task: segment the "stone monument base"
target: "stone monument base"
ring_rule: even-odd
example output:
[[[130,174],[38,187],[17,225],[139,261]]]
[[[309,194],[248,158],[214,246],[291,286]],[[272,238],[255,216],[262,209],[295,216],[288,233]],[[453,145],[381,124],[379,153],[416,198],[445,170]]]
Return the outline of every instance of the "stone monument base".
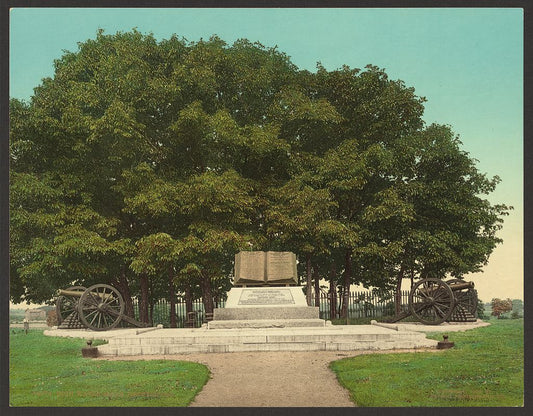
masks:
[[[247,308],[218,308],[214,310],[213,320],[254,320],[277,319],[319,319],[319,307],[249,307]]]
[[[233,328],[264,328],[287,327],[325,327],[325,321],[319,319],[319,308],[307,305],[301,286],[292,286],[290,287],[260,287],[232,288],[228,294],[225,308],[218,308],[214,310],[213,320],[208,325],[208,329],[222,328],[226,329]]]

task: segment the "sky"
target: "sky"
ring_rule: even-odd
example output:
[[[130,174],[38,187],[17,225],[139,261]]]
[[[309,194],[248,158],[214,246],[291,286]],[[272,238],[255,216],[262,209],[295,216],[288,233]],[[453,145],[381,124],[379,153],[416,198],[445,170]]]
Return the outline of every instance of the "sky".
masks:
[[[523,10],[519,8],[406,8],[384,9],[335,8],[297,9],[283,8],[261,9],[242,9],[220,8],[214,9],[54,8],[12,8],[10,14],[10,97],[28,100],[43,78],[53,76],[53,60],[61,57],[64,51],[77,51],[78,43],[95,37],[99,28],[110,34],[135,28],[143,33],[152,33],[159,40],[168,39],[173,33],[190,41],[206,39],[215,34],[229,44],[242,37],[285,52],[299,68],[315,71],[317,61],[330,71],[345,65],[362,69],[368,64],[384,68],[391,79],[402,79],[408,87],[415,87],[415,93],[426,98],[424,118],[427,124],[436,123],[450,125],[463,143],[463,149],[478,161],[478,169],[491,177],[498,175],[502,181],[494,192],[486,198],[492,203],[503,203],[514,207],[499,234],[505,241],[496,248],[483,272],[466,276],[475,283],[480,298],[487,303],[493,298],[523,298]]]

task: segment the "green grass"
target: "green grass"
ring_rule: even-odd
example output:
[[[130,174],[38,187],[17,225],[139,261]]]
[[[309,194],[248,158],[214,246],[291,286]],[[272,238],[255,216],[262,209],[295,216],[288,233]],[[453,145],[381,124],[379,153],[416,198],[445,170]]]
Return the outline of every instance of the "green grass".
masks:
[[[132,361],[108,361],[81,357],[81,348],[85,346],[85,340],[43,336],[42,331],[30,330],[27,335],[21,330],[15,330],[10,333],[10,406],[71,406],[75,407],[94,406],[132,406],[137,407],[152,406],[156,407],[173,406],[180,407],[188,405],[209,379],[209,370],[203,365],[189,362],[162,360]],[[92,344],[99,345],[101,341]]]
[[[366,355],[348,358],[331,363],[330,367],[336,374],[341,384],[350,391],[352,400],[360,407],[407,407],[411,406],[464,407],[479,406],[508,407],[523,406],[524,382],[523,327],[523,319],[515,320],[491,320],[491,326],[460,332],[449,332],[449,340],[455,343],[455,348],[434,352],[422,352]],[[442,340],[442,333],[434,333],[427,336],[436,340]]]

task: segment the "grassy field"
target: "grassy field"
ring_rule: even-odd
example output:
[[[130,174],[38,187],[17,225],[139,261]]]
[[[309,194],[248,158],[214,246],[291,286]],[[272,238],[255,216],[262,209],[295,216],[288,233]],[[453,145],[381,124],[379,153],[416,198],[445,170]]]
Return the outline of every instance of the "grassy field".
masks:
[[[12,330],[10,336],[10,406],[71,406],[75,407],[92,406],[132,406],[137,407],[152,406],[156,407],[171,406],[181,407],[189,404],[209,379],[209,371],[205,366],[196,363],[160,360],[148,361],[108,361],[85,358],[81,357],[81,348],[86,345],[82,339],[69,339],[43,336],[42,331],[30,330],[26,336],[22,330]]]
[[[483,406],[506,407],[523,406],[524,382],[523,318],[514,320],[491,320],[491,326],[463,332],[449,332],[449,340],[455,343],[455,348],[434,352],[426,352],[367,355],[349,358],[334,362],[330,365],[342,385],[348,389],[354,402],[360,407],[404,407],[415,406],[462,407]],[[431,339],[442,340],[442,333],[428,334]]]

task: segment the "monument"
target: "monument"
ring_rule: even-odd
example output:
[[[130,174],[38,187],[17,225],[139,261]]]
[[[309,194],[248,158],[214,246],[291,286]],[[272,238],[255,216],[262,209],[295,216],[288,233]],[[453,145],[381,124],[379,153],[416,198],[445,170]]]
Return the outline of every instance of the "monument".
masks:
[[[234,284],[237,286],[260,285],[296,285],[298,281],[297,277],[296,258],[295,254],[291,252],[257,251],[241,251],[235,255],[235,277]]]
[[[214,309],[213,321],[208,323],[208,328],[257,328],[280,327],[325,326],[325,321],[319,318],[319,307],[308,306],[301,286],[297,286],[298,282],[296,264],[296,256],[293,252],[255,251],[246,252],[242,251],[235,255],[235,263],[234,286],[229,292],[225,307]]]

